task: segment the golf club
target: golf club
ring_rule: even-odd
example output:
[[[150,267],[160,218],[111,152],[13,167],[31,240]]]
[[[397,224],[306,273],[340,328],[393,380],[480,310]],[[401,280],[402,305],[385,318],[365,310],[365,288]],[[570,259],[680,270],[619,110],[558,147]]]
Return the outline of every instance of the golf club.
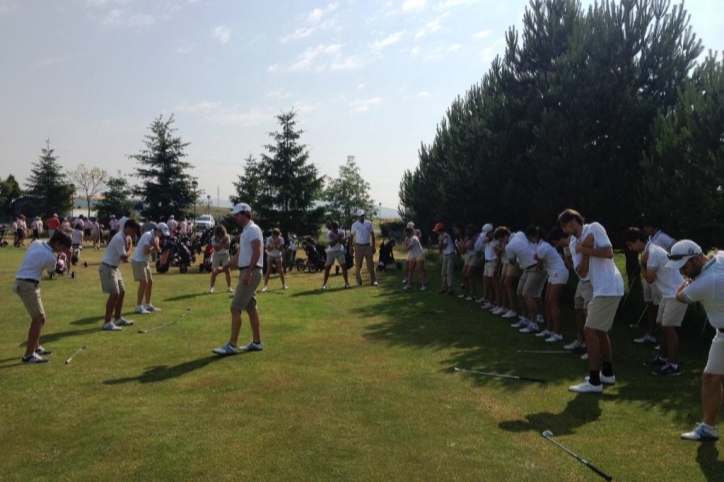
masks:
[[[541,379],[517,376],[513,375],[500,374],[496,373],[486,372],[471,370],[461,369],[455,366],[454,371],[468,373],[476,374],[485,376],[502,378],[518,380],[523,381],[528,381],[540,383],[547,383],[547,381]]]
[[[139,330],[138,333],[140,334],[144,334],[170,326],[175,324],[179,321],[178,320],[174,320],[174,321],[164,324],[155,327],[150,329],[144,330]],[[179,319],[183,319],[187,313],[192,309],[188,308],[180,315]]]
[[[622,314],[623,314],[627,301],[636,283],[640,278],[638,276],[633,279],[633,280],[630,285],[628,291],[625,296],[623,301],[620,305],[617,311],[617,317]]]
[[[516,350],[517,353],[534,354],[568,354],[572,353],[572,351],[560,350]]]
[[[632,328],[636,328],[639,326],[640,322],[641,321],[648,310],[649,308],[649,304],[646,304],[645,308],[641,315],[636,323],[637,324],[631,324],[630,327]]]
[[[88,350],[88,346],[83,346],[77,350],[72,356],[65,361],[65,364],[69,364],[74,357],[79,353],[84,350]]]
[[[553,433],[549,430],[547,430],[541,433],[547,439],[562,449],[582,463],[595,472],[600,476],[606,480],[610,481],[614,478],[596,467],[592,464],[564,446],[556,441],[552,439]]]

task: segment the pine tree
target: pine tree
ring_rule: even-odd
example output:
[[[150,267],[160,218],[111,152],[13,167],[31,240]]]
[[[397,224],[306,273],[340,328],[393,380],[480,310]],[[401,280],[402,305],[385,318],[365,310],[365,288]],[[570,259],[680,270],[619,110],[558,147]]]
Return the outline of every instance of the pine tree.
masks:
[[[127,212],[131,211],[133,204],[131,200],[132,190],[124,176],[119,171],[117,177],[109,177],[106,183],[107,188],[104,192],[102,198],[96,205],[97,215],[98,219],[107,226],[111,215],[115,215],[118,218]]]
[[[296,112],[290,111],[275,116],[281,127],[281,131],[268,133],[275,143],[264,146],[268,153],[261,156],[261,173],[266,185],[260,194],[257,208],[252,207],[267,224],[266,228],[279,227],[284,235],[292,233],[313,234],[317,232],[324,217],[324,207],[314,208],[314,203],[322,197],[323,178],[319,176],[316,166],[309,161],[309,154],[305,145],[298,143],[303,130],[296,130]]]
[[[173,114],[167,120],[163,121],[163,116],[159,116],[150,126],[151,134],[144,136],[145,149],[134,155],[127,156],[140,164],[135,175],[141,179],[141,185],[133,189],[134,194],[140,196],[144,205],[142,216],[151,216],[155,219],[167,219],[169,215],[178,215],[191,216],[195,195],[192,185],[193,177],[184,171],[194,167],[189,163],[181,160],[187,155],[183,151],[189,144],[182,141],[180,137],[173,137],[177,129],[171,127],[174,121]]]
[[[66,213],[71,211],[73,203],[73,197],[76,187],[69,183],[61,165],[57,161],[58,157],[54,155],[54,150],[50,148],[49,138],[46,142],[46,147],[41,150],[42,154],[37,162],[33,164],[30,176],[26,182],[26,195],[29,201],[28,213],[31,217],[40,216],[44,219],[55,213]]]
[[[339,177],[329,181],[324,193],[324,199],[328,202],[327,209],[331,216],[339,221],[342,226],[351,226],[355,219],[355,211],[362,208],[370,217],[375,209],[374,201],[369,195],[370,185],[362,177],[354,156],[348,156],[346,163],[339,168]]]
[[[11,210],[12,202],[23,194],[19,184],[14,176],[11,174],[4,180],[0,181],[0,209],[3,215],[11,215]]]

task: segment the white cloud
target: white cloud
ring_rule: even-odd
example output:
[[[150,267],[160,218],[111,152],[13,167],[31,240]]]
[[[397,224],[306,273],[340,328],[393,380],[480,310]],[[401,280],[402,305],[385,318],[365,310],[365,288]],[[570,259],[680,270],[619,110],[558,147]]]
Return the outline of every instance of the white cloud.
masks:
[[[35,68],[45,68],[57,63],[63,62],[69,60],[71,56],[68,54],[60,56],[51,57],[38,60],[34,65]]]
[[[174,51],[179,54],[184,54],[184,55],[189,53],[197,46],[196,42],[192,42],[178,47]]]
[[[189,104],[185,102],[176,106],[173,110],[175,112],[191,113],[202,112],[209,112],[217,110],[220,106],[219,102],[201,101],[195,104]]]
[[[430,93],[426,91],[422,91],[418,93],[418,97],[423,98],[428,98],[430,97]]]
[[[402,6],[402,9],[404,12],[420,10],[424,8],[427,0],[405,0]]]
[[[490,61],[494,59],[495,57],[495,51],[494,47],[488,47],[483,50],[480,55],[481,60],[486,61]]]
[[[443,58],[448,54],[455,51],[459,50],[462,46],[458,44],[447,46],[440,46],[427,53],[424,58],[425,61],[437,60]]]
[[[280,64],[272,64],[266,68],[266,72],[271,73],[275,73],[280,71],[282,69],[281,68]]]
[[[128,26],[142,28],[154,24],[156,21],[155,17],[151,15],[129,15],[121,9],[113,9],[108,11],[101,21],[102,25],[115,26]]]
[[[226,44],[230,40],[231,34],[231,29],[225,25],[218,25],[214,30],[212,36],[217,39],[222,45]]]
[[[442,27],[441,23],[442,19],[448,15],[446,14],[428,23],[421,29],[415,34],[415,40],[429,34],[437,33]]]
[[[133,2],[133,0],[86,0],[86,6],[92,8],[97,8],[114,5],[126,5]]]
[[[342,59],[335,59],[332,63],[330,69],[332,71],[357,70],[363,67],[366,63],[361,57],[355,56],[349,56]]]
[[[335,19],[331,19],[323,21],[329,14],[337,9],[338,3],[329,3],[325,9],[317,8],[315,9],[306,17],[305,24],[299,27],[292,33],[279,39],[282,43],[286,43],[303,39],[308,37],[318,30],[328,30],[336,25]]]
[[[361,83],[359,83],[356,88],[359,90],[363,89],[365,88],[365,84]]]
[[[477,33],[472,36],[473,38],[478,39],[482,39],[488,37],[491,33],[492,35],[492,30],[488,29]]]
[[[438,7],[441,8],[449,8],[457,6],[471,3],[472,0],[447,0],[441,3],[440,3]]]
[[[267,98],[278,99],[288,98],[290,96],[289,92],[284,89],[276,89],[278,90],[271,91],[267,93],[265,97]]]
[[[350,103],[351,112],[353,113],[364,112],[368,111],[370,108],[380,103],[382,98],[376,97],[368,99],[354,101]]]
[[[417,47],[415,47],[411,49],[410,53],[414,56],[418,56],[421,51],[421,48]]]
[[[321,44],[316,47],[307,48],[303,53],[298,56],[297,60],[289,69],[291,72],[300,71],[313,69],[319,71],[326,70],[328,61],[330,57],[333,58],[341,52],[342,44],[337,44],[329,45]],[[322,61],[317,62],[318,58]]]
[[[320,108],[320,103],[316,102],[314,103],[302,102],[298,102],[293,104],[293,110],[302,113],[308,113],[316,111]]]
[[[275,121],[274,120],[275,111],[270,109],[252,108],[245,112],[241,112],[234,110],[221,110],[217,112],[210,113],[203,118],[209,122],[223,124],[228,124],[246,126],[252,126]]]
[[[383,49],[398,42],[402,37],[405,33],[405,31],[398,31],[390,35],[384,39],[373,42],[370,46],[374,51],[382,50]]]

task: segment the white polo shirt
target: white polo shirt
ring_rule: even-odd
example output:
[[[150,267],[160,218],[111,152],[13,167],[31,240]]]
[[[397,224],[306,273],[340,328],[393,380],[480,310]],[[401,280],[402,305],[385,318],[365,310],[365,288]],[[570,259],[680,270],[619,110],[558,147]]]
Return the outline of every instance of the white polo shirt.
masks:
[[[339,230],[335,233],[330,230],[326,236],[327,242],[329,246],[327,252],[330,253],[334,253],[343,252],[344,248],[343,243],[345,239],[345,233],[343,230]],[[339,234],[343,234],[341,238],[336,245],[332,246],[331,244]]]
[[[125,216],[123,216],[118,222],[116,228],[118,233],[119,232],[123,232],[125,225],[126,222],[129,218]]]
[[[724,253],[720,252],[710,261],[706,264],[699,275],[683,290],[683,294],[688,303],[701,302],[707,314],[709,321],[714,328],[720,329],[724,328]]]
[[[22,262],[15,276],[16,279],[31,279],[40,282],[44,271],[54,271],[56,264],[56,258],[50,245],[43,241],[37,240],[30,244],[26,252]]]
[[[518,262],[524,269],[535,267],[537,263],[534,258],[535,250],[523,232],[518,232],[512,235],[505,249],[506,257],[511,260],[516,258]]]
[[[424,252],[422,248],[419,239],[415,236],[411,236],[408,241],[408,253],[409,257],[419,257],[424,256]]]
[[[569,242],[569,249],[574,270],[577,270],[582,261],[582,255],[577,252],[577,239],[575,235],[571,235]],[[590,282],[590,271],[586,275],[582,277],[576,273],[581,281]],[[588,225],[584,225],[582,234],[582,239],[585,239],[586,234],[583,234],[586,230]]]
[[[623,279],[613,259],[602,258],[598,257],[589,257],[589,275],[593,288],[593,296],[623,296],[624,292],[624,286]],[[590,232],[594,236],[594,249],[609,247],[613,246],[612,245],[603,226],[596,222],[595,223],[584,225],[584,227],[581,239],[585,240]]]
[[[446,256],[453,254],[455,251],[455,246],[450,235],[444,232],[442,234],[443,246],[442,253]]]
[[[103,257],[102,262],[108,265],[116,267],[122,263],[121,257],[127,255],[125,248],[126,244],[126,235],[122,231],[117,233],[113,236],[106,249]]]
[[[668,253],[670,252],[671,248],[675,242],[673,238],[668,235],[660,230],[653,235],[649,239],[649,244],[653,244],[662,248]]]
[[[266,241],[266,247],[270,249],[268,249],[267,254],[271,256],[277,256],[275,257],[281,256],[281,249],[283,248],[284,242],[283,237],[279,236],[275,242],[273,236],[269,236]]]
[[[562,258],[556,249],[546,241],[542,240],[538,245],[536,252],[539,260],[544,264],[545,269],[549,274],[565,272],[567,269]]]
[[[250,220],[243,230],[240,236],[240,240],[238,264],[239,267],[246,267],[250,264],[253,252],[252,242],[257,241],[261,243],[264,241],[262,231],[254,222]],[[263,256],[260,256],[256,266],[260,268],[263,266]]]
[[[656,278],[654,284],[661,293],[663,298],[675,298],[678,289],[684,281],[682,276],[678,270],[670,268],[666,268],[666,263],[668,262],[667,251],[663,248],[653,244],[649,248],[649,257],[647,263],[647,269],[656,272]]]
[[[485,243],[485,254],[484,256],[486,261],[495,261],[497,258],[497,254],[495,251],[495,241],[491,239],[489,242]]]
[[[354,236],[355,242],[357,244],[361,244],[363,245],[371,243],[371,237],[374,232],[373,224],[368,220],[365,219],[364,222],[355,221],[351,228],[351,235]]]
[[[152,231],[148,231],[141,236],[138,241],[132,257],[132,261],[141,262],[148,262],[150,258],[150,253],[145,254],[145,249],[153,245],[155,238],[155,230],[150,230]]]

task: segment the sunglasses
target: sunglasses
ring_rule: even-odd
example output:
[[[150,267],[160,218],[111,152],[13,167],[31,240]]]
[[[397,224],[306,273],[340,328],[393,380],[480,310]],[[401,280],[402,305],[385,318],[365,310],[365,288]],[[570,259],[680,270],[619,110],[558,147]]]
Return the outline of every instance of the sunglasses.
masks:
[[[667,255],[668,259],[674,261],[678,261],[688,257],[692,257],[696,255],[688,254],[686,255]]]

